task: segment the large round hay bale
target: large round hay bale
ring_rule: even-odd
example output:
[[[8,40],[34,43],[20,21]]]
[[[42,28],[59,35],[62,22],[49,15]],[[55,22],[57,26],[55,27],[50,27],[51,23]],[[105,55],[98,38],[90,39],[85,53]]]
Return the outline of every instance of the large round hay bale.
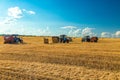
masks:
[[[48,44],[49,42],[50,41],[46,38],[44,38],[44,44]]]
[[[55,43],[59,43],[59,37],[55,36],[53,37],[52,38],[52,42]]]

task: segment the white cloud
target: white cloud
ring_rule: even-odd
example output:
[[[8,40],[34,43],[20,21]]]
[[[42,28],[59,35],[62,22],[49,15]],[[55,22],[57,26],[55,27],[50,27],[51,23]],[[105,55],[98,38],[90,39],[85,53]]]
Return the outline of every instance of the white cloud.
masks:
[[[112,36],[112,34],[108,32],[102,32],[101,35],[101,37],[107,37],[107,38]]]
[[[22,17],[22,13],[23,14],[21,9],[18,7],[12,7],[8,9],[8,16],[18,19]]]
[[[120,31],[117,31],[115,34],[116,37],[120,37]]]
[[[65,30],[68,34],[66,35],[78,37],[83,36],[88,36],[86,35],[92,36],[96,36],[96,34],[92,31],[96,28],[89,28],[87,27],[83,29],[81,29],[75,26],[64,26],[66,27],[61,27],[62,29],[66,29]]]
[[[22,9],[22,11],[28,14],[32,15],[36,14],[36,12],[27,10],[26,9]]]
[[[76,34],[80,34],[81,33],[81,29],[77,29],[73,32]]]
[[[111,37],[114,38],[117,36],[115,34],[111,34]]]
[[[33,15],[34,14],[36,13],[34,11],[30,11],[25,9],[20,9],[20,8],[16,6],[17,7],[12,7],[8,8],[7,12],[7,16],[1,19],[3,20],[0,21],[0,25],[3,24],[15,24],[16,23],[18,19],[23,18],[23,16],[25,13]]]
[[[78,27],[73,26],[66,26],[64,27],[60,27],[63,29],[74,29]]]
[[[3,19],[4,20],[0,22],[0,26],[2,24],[15,24],[17,20],[15,18],[7,17]]]
[[[69,31],[68,34],[69,36],[73,36],[78,37],[81,35],[81,29],[77,29],[73,30],[73,29]]]
[[[0,24],[0,25],[5,24],[15,24],[17,20],[18,19],[22,18],[22,14],[23,14],[21,9],[18,7],[12,7],[8,8],[7,12],[7,16],[1,19]]]
[[[81,34],[83,35],[81,36],[88,36],[86,35],[92,36],[96,36],[96,34],[92,31],[96,28],[89,28],[87,27],[83,29]]]
[[[34,15],[36,13],[33,11],[28,11],[29,14]]]
[[[112,38],[110,37],[115,38],[120,37],[120,31],[116,31],[115,33],[106,32],[102,32],[101,35],[101,37],[103,37]]]
[[[20,19],[26,17],[23,15],[34,14],[36,13],[33,11],[32,11],[26,10],[27,11],[29,12],[27,13],[26,11],[25,13],[25,9],[20,9],[20,8],[16,6],[17,7],[11,7],[7,9],[7,16],[1,17],[0,18],[0,34],[23,34],[23,35],[27,34],[31,34],[31,35],[35,33],[36,33],[35,29],[34,29],[34,33],[32,32],[33,30],[31,29],[30,28],[28,32],[28,28],[24,28],[26,27],[24,26],[20,23],[17,21]]]
[[[80,33],[81,29],[80,29],[75,26],[65,26],[60,28],[63,29],[67,32],[68,37],[69,36],[76,36],[76,37],[80,35]]]

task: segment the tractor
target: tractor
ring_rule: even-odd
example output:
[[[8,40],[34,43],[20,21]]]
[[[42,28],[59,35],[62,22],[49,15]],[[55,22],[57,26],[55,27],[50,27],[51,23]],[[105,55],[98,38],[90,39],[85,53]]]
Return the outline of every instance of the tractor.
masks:
[[[98,42],[98,37],[96,37],[84,36],[81,41],[84,42]]]
[[[81,41],[84,42],[90,42],[90,36],[84,36]]]
[[[60,43],[69,43],[70,40],[69,39],[67,36],[68,35],[60,35],[59,40]]]
[[[8,44],[14,44],[23,43],[23,40],[17,35],[5,35],[4,38],[4,44],[10,43]]]

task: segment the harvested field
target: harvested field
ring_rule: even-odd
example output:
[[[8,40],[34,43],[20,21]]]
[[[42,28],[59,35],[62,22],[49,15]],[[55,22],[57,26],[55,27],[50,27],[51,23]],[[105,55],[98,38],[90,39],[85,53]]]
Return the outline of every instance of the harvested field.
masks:
[[[3,39],[4,38],[0,37],[0,79],[3,80],[120,80],[120,39],[106,38],[101,39],[96,43],[82,43],[80,38],[74,38],[72,42],[68,44],[58,43],[53,44],[51,40],[51,38],[49,38],[49,44],[44,44],[43,39],[43,37],[22,37],[25,42],[24,44],[3,44]]]

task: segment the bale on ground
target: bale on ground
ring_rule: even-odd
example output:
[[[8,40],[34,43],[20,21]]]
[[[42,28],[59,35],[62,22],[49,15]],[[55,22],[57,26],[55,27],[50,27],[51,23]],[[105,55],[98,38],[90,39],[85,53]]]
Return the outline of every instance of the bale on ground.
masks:
[[[44,44],[48,44],[49,42],[50,41],[46,38],[44,38]]]
[[[59,43],[59,37],[55,36],[53,37],[52,38],[52,42],[55,43]]]

